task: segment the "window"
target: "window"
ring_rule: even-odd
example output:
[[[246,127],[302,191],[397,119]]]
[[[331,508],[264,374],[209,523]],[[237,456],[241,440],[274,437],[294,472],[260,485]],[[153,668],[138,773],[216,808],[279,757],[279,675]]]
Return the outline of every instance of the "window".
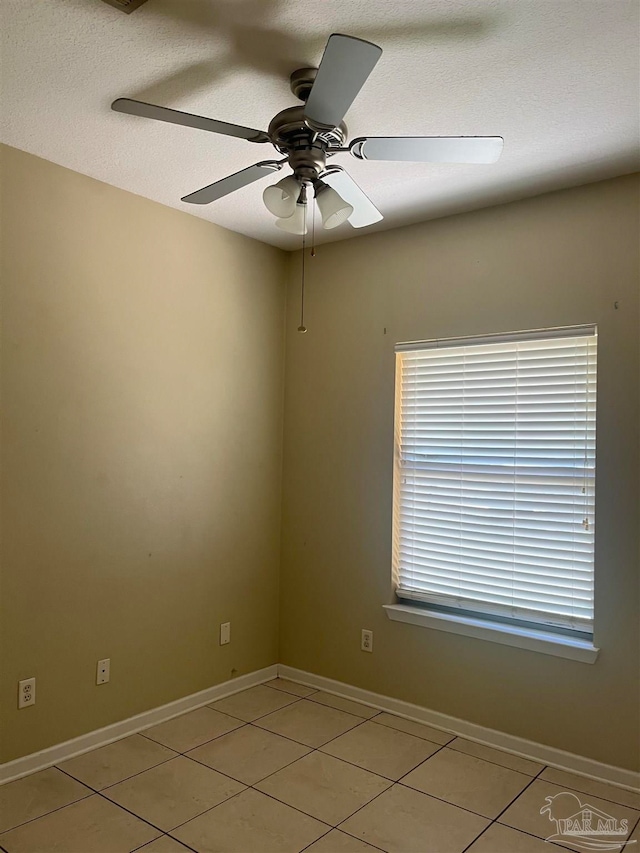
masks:
[[[394,582],[398,598],[422,602],[442,611],[468,613],[514,623],[591,635],[593,627],[595,436],[597,332],[594,326],[397,345],[394,505]]]

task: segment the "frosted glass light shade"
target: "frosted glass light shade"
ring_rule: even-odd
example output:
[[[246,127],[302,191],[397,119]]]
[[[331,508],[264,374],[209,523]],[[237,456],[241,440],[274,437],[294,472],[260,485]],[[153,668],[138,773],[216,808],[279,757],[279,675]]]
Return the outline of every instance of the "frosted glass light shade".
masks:
[[[336,227],[345,222],[353,212],[353,207],[342,199],[340,195],[331,187],[327,187],[320,190],[316,195],[316,199],[321,215],[324,229],[331,229]]]
[[[276,220],[276,226],[289,233],[299,235],[303,235],[307,233],[306,216],[306,204],[296,204],[295,209],[292,215],[286,218],[280,218]]]
[[[273,215],[284,218],[292,216],[295,210],[296,203],[300,193],[300,185],[297,179],[292,175],[286,177],[277,183],[266,188],[263,194],[263,200],[267,208]]]

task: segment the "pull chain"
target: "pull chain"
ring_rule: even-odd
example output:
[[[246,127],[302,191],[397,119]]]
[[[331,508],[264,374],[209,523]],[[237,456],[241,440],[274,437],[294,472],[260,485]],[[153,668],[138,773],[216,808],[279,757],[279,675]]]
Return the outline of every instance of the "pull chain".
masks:
[[[303,232],[302,239],[302,256],[301,279],[301,306],[300,325],[298,328],[298,332],[302,333],[306,333],[307,329],[304,323],[304,306],[305,284],[305,266],[306,234]],[[305,233],[306,231],[306,216],[307,210],[305,206]]]

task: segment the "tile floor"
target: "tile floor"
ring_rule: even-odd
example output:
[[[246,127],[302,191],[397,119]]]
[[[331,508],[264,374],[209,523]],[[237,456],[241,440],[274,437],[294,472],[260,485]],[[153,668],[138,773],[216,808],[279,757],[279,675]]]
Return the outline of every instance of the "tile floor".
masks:
[[[273,680],[32,775],[0,787],[0,849],[6,853],[160,853],[297,853],[376,853],[547,853],[551,848],[544,840],[555,827],[540,811],[547,798],[565,792],[619,820],[626,819],[632,839],[640,841],[640,796],[629,791],[554,769],[353,702],[282,679]]]

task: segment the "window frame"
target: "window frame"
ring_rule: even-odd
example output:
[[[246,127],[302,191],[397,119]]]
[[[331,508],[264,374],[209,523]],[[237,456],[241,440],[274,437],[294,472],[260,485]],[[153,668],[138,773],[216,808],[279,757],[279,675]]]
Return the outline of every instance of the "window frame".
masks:
[[[402,391],[401,368],[401,353],[443,347],[468,346],[515,341],[541,341],[556,338],[582,336],[598,336],[597,324],[584,325],[508,333],[400,343],[395,346],[396,382],[394,401],[394,448],[392,573],[394,590],[396,594],[394,604],[384,606],[390,620],[419,625],[510,645],[590,663],[594,663],[600,650],[594,645],[592,630],[583,631],[576,628],[568,628],[539,621],[503,617],[480,605],[478,610],[450,607],[398,594],[398,528],[400,521],[399,496],[399,483],[403,473],[400,461],[401,443],[399,433]],[[595,574],[595,543],[593,557]]]

